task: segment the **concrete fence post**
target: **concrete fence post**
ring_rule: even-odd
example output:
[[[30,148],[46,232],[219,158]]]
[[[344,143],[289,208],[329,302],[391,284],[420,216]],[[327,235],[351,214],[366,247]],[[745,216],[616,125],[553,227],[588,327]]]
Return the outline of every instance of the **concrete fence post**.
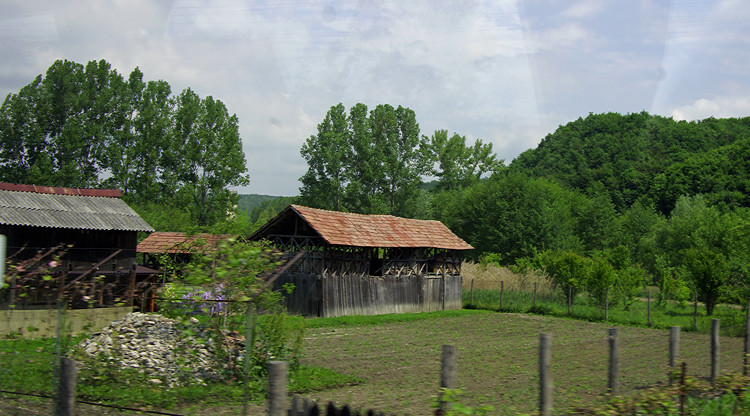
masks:
[[[669,364],[670,370],[669,379],[669,383],[671,386],[674,382],[674,374],[677,370],[677,366],[679,355],[680,332],[681,328],[678,326],[670,326],[669,353]]]
[[[67,357],[60,357],[60,376],[55,403],[55,416],[73,416],[76,399],[76,381],[78,370],[78,363]]]
[[[551,348],[552,334],[541,333],[540,338],[539,367],[540,393],[539,400],[539,410],[541,415],[548,416],[552,415],[552,391],[553,389],[551,371]]]
[[[720,330],[720,319],[712,319],[711,344],[711,371],[710,378],[712,382],[715,382],[718,377],[720,373],[720,338],[719,334]]]
[[[440,387],[446,389],[456,389],[457,365],[457,347],[454,345],[446,345],[448,344],[442,346],[441,367],[441,374]],[[439,410],[444,412],[448,406],[447,402],[443,401],[442,396],[439,405]]]
[[[618,338],[618,333],[616,328],[611,328],[608,330],[609,352],[609,362],[608,385],[608,392],[614,395],[618,393],[619,387],[619,361]]]
[[[271,361],[269,364],[269,381],[268,416],[286,416],[288,411],[287,396],[288,364],[283,361]]]

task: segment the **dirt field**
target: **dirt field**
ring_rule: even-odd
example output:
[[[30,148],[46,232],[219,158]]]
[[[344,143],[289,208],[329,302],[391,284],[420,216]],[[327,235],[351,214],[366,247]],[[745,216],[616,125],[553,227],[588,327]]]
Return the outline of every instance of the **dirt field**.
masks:
[[[326,367],[362,378],[362,384],[313,393],[305,396],[324,402],[331,400],[340,404],[347,403],[358,409],[373,409],[401,415],[432,415],[431,405],[438,392],[441,348],[444,343],[458,346],[458,386],[464,391],[463,402],[471,406],[492,405],[497,410],[490,414],[511,415],[535,411],[538,399],[537,356],[540,333],[552,333],[554,406],[559,411],[568,407],[600,401],[606,388],[608,353],[607,329],[610,325],[528,315],[487,313],[450,318],[440,318],[357,328],[324,328],[307,330],[305,364]],[[639,328],[619,327],[621,362],[621,385],[624,393],[667,382],[668,331]],[[708,376],[709,370],[709,336],[682,332],[681,356],[688,364],[688,370],[691,375]],[[721,338],[722,371],[740,371],[743,339]],[[220,403],[204,403],[172,412],[192,415],[219,416],[240,414],[240,405],[225,406]],[[49,414],[49,407],[37,404],[6,401],[0,405],[0,415]],[[104,411],[100,408],[79,406],[80,415],[137,414]],[[266,414],[264,406],[252,406],[251,415]]]
[[[326,328],[308,331],[306,363],[327,367],[367,380],[363,384],[308,395],[322,401],[332,400],[362,408],[369,408],[402,414],[428,414],[439,385],[441,344],[455,344],[458,348],[458,385],[464,392],[464,403],[470,405],[493,405],[497,414],[516,414],[535,410],[538,398],[537,357],[540,333],[552,333],[553,376],[555,408],[560,409],[599,400],[607,385],[608,346],[607,335],[608,325],[536,316],[509,314],[483,314],[361,328],[334,329]],[[666,382],[669,331],[640,328],[619,327],[621,386],[625,393]],[[682,333],[681,356],[688,364],[688,373],[705,377],[710,373],[709,338],[705,335]],[[722,370],[740,371],[742,358],[742,338],[721,338]]]

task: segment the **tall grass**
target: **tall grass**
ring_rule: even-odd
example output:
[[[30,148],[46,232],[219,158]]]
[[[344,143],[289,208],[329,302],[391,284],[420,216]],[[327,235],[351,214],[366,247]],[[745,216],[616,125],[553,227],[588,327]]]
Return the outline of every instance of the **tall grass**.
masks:
[[[550,281],[544,277],[532,273],[524,274],[517,274],[504,267],[471,263],[464,263],[462,267],[463,283],[463,308],[493,310],[503,312],[530,313],[600,322],[605,321],[605,312],[603,307],[584,294],[575,297],[571,313],[568,315],[567,300],[562,290],[554,288]],[[705,306],[699,305],[694,325],[694,304],[669,301],[662,305],[657,305],[655,293],[649,306],[646,289],[643,296],[626,308],[623,304],[613,304],[609,306],[606,321],[616,324],[635,326],[649,326],[657,328],[667,328],[671,326],[680,326],[684,331],[710,332],[713,319],[721,319],[721,335],[732,336],[744,336],[746,316],[745,310],[734,305],[717,305],[713,316],[706,316]],[[534,283],[536,283],[536,307],[533,307],[534,301]],[[502,309],[500,305],[501,281],[503,290]]]

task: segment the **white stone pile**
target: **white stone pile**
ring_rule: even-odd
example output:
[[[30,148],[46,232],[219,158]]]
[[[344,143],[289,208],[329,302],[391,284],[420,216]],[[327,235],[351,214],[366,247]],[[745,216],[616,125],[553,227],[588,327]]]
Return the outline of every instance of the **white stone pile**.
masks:
[[[130,368],[146,375],[148,381],[154,384],[162,384],[170,388],[193,384],[204,384],[208,381],[218,379],[220,375],[218,369],[223,366],[218,363],[213,341],[206,331],[200,328],[197,320],[191,318],[190,322],[184,324],[160,315],[137,313],[129,313],[124,319],[113,322],[107,327],[78,344],[79,350],[94,359],[117,365],[121,368]]]

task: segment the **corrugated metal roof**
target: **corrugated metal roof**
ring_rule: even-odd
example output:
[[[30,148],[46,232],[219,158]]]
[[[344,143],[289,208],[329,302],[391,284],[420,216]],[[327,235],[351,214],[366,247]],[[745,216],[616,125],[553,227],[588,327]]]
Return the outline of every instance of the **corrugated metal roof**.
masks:
[[[205,248],[214,248],[219,241],[226,240],[233,236],[227,235],[205,234],[205,233],[188,236],[184,233],[178,232],[156,232],[151,234],[138,244],[137,248],[137,252],[144,253],[192,253]]]
[[[454,234],[442,223],[438,221],[409,219],[387,215],[366,215],[317,209],[296,205],[290,205],[276,218],[270,221],[269,224],[283,221],[283,217],[289,215],[290,210],[297,214],[306,222],[325,240],[330,244],[347,246],[392,248],[399,247],[424,248],[438,248],[458,250],[474,249],[473,247]],[[250,238],[259,238],[267,227],[264,226]]]
[[[120,189],[100,189],[78,188],[54,187],[26,184],[17,184],[0,182],[0,190],[27,192],[48,194],[67,195],[87,196],[106,197],[119,198],[123,195]]]
[[[134,231],[143,231],[150,232],[155,231],[146,222],[121,199],[109,196],[82,196],[82,194],[57,193],[41,193],[34,191],[0,190],[0,224],[11,225],[79,229]],[[79,188],[54,188],[58,190],[70,190]],[[91,190],[95,191],[111,191],[109,190]]]

